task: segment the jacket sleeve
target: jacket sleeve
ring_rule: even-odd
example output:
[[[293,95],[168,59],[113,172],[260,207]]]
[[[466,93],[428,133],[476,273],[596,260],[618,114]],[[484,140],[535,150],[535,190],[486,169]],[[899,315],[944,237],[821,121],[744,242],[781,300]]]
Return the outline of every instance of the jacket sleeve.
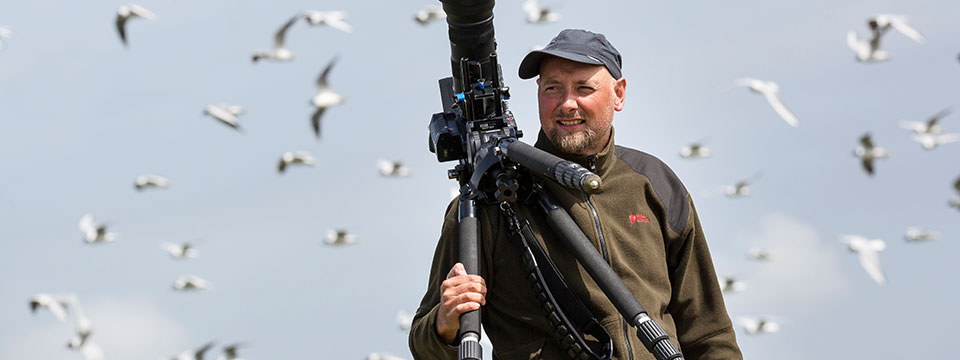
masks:
[[[742,355],[736,341],[735,333],[730,319],[726,311],[721,291],[704,234],[691,198],[687,195],[687,200],[690,210],[687,222],[683,232],[671,242],[668,260],[672,290],[672,297],[668,310],[674,318],[680,347],[686,359],[742,359]]]
[[[413,320],[408,340],[409,346],[414,359],[456,359],[458,347],[447,344],[437,334],[435,325],[439,307],[440,297],[440,287],[450,269],[457,263],[459,250],[458,241],[457,200],[455,199],[447,208],[440,237],[435,252],[430,272],[427,289],[417,310]]]

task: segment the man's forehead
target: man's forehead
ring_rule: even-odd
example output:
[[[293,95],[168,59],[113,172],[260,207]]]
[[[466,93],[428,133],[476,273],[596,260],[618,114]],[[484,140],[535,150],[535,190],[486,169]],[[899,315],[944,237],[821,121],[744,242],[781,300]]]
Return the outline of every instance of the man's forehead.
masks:
[[[553,56],[547,56],[540,62],[540,81],[556,81],[563,80],[584,81],[593,80],[598,81],[604,79],[603,75],[612,78],[612,77],[603,65],[581,63]]]

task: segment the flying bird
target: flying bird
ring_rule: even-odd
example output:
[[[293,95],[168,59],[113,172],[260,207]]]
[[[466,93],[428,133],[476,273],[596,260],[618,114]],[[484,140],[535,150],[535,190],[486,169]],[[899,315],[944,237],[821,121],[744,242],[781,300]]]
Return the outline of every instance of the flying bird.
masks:
[[[843,235],[840,240],[847,245],[849,250],[858,254],[860,264],[870,277],[879,284],[883,285],[887,283],[887,279],[880,265],[878,253],[884,250],[886,246],[885,242],[880,239],[868,239],[862,236],[856,235]]]
[[[904,237],[907,242],[921,242],[939,239],[940,235],[938,232],[932,231],[927,230],[915,227],[909,227],[905,233]]]
[[[539,0],[525,0],[522,6],[523,10],[527,13],[527,22],[533,24],[547,23],[559,20],[560,16],[550,9],[542,6],[541,5]]]
[[[756,261],[768,261],[772,260],[774,256],[772,252],[762,248],[754,247],[749,249],[747,255],[748,259]]]
[[[799,127],[798,119],[787,109],[778,96],[779,88],[778,84],[771,81],[765,81],[749,78],[741,78],[736,81],[737,85],[748,87],[752,92],[762,94],[778,115],[792,127]]]
[[[737,323],[743,327],[747,334],[755,335],[778,332],[780,327],[778,323],[767,317],[741,317],[737,319]]]
[[[872,31],[878,32],[881,34],[885,34],[891,27],[913,40],[921,44],[925,42],[925,37],[918,31],[907,23],[907,17],[900,15],[881,14],[868,19],[868,25]]]
[[[951,110],[949,109],[944,109],[929,118],[927,121],[923,122],[901,121],[900,126],[905,129],[911,130],[916,135],[936,135],[942,133],[942,128],[937,123],[943,118],[950,114]]]
[[[353,30],[353,26],[348,23],[345,20],[347,13],[343,11],[326,11],[306,10],[301,13],[309,24],[315,26],[325,25],[350,34]]]
[[[245,345],[244,343],[235,343],[223,347],[223,355],[217,358],[220,360],[242,360],[238,354],[238,349]]]
[[[239,131],[240,129],[238,116],[243,114],[246,112],[240,105],[220,104],[212,105],[208,105],[205,107],[204,114],[210,116],[224,124],[234,129]]]
[[[420,10],[416,13],[414,18],[416,22],[422,25],[426,26],[431,22],[437,20],[441,20],[446,18],[446,14],[440,6],[431,5]]]
[[[862,168],[867,172],[868,175],[873,176],[874,172],[874,160],[877,159],[888,158],[890,154],[886,149],[874,145],[870,133],[865,133],[860,139],[860,143],[854,151],[855,156],[861,159]]]
[[[954,133],[949,134],[916,134],[913,136],[913,140],[920,143],[925,150],[932,150],[941,145],[960,141],[960,134]]]
[[[93,329],[92,324],[83,311],[75,295],[69,295],[64,297],[64,303],[67,304],[74,318],[75,332],[75,337],[68,342],[67,347],[76,350],[80,350],[82,354],[88,352],[95,353],[102,352],[96,344],[92,344],[90,339]]]
[[[175,290],[184,291],[190,291],[203,290],[208,288],[213,284],[209,281],[193,275],[184,275],[179,278],[174,282],[173,287]]]
[[[680,155],[682,158],[689,159],[704,158],[709,157],[713,154],[710,149],[703,146],[703,141],[698,141],[684,147],[680,151]]]
[[[173,259],[181,259],[196,258],[198,255],[198,251],[190,241],[178,244],[166,242],[160,245]]]
[[[278,165],[278,173],[284,173],[287,167],[291,165],[297,164],[301,165],[312,166],[316,163],[316,159],[309,152],[303,151],[296,151],[292,152],[286,152],[282,154],[280,161]]]
[[[281,26],[275,34],[274,39],[274,48],[268,51],[257,51],[252,56],[252,62],[255,63],[262,59],[267,59],[277,61],[290,61],[295,59],[295,54],[284,46],[284,39],[288,30],[299,18],[298,16],[294,16]]]
[[[30,298],[29,302],[31,313],[36,313],[39,308],[47,308],[59,321],[64,321],[66,317],[66,309],[62,300],[55,296],[47,294],[37,294]]]
[[[85,214],[78,223],[79,230],[84,234],[84,241],[90,244],[111,242],[115,240],[115,234],[107,231],[106,225],[96,223],[92,214]]]
[[[404,165],[401,161],[396,161],[378,160],[378,167],[381,175],[389,177],[405,177],[410,175],[410,169]]]
[[[135,189],[139,191],[149,188],[165,188],[169,186],[169,180],[166,178],[161,176],[150,174],[146,174],[137,177],[135,181]]]
[[[332,106],[343,104],[346,100],[345,96],[336,93],[331,90],[328,83],[328,76],[332,68],[339,58],[335,56],[325,67],[316,80],[316,85],[319,92],[311,99],[311,104],[316,108],[311,118],[311,123],[316,137],[319,139],[321,135],[321,127],[320,120],[326,109]]]
[[[354,244],[357,240],[357,235],[349,234],[346,230],[340,229],[335,230],[329,230],[324,242],[328,245],[336,246],[340,246]]]
[[[214,346],[214,342],[212,341],[207,343],[201,347],[196,349],[189,349],[182,352],[175,357],[167,358],[170,360],[203,360],[204,354]]]
[[[3,39],[10,38],[12,35],[12,30],[5,26],[0,26],[0,50],[4,49],[5,45],[5,40]]]
[[[726,196],[730,198],[743,197],[749,196],[751,194],[751,190],[750,185],[756,182],[759,179],[760,175],[759,173],[751,177],[741,180],[733,185],[729,185],[724,188],[724,192]]]
[[[720,285],[722,292],[727,293],[731,293],[738,292],[742,291],[746,289],[746,283],[733,277],[724,277],[720,279]]]
[[[409,332],[411,328],[413,319],[413,315],[408,313],[404,310],[400,310],[397,315],[396,319],[398,326],[401,330],[405,332]]]
[[[140,17],[150,20],[154,20],[156,17],[155,13],[140,6],[133,4],[120,6],[117,11],[116,24],[118,33],[122,42],[125,47],[128,46],[128,42],[126,34],[126,24],[131,18]]]
[[[854,31],[849,31],[847,35],[847,46],[855,52],[857,61],[867,63],[879,62],[889,60],[890,56],[886,51],[879,49],[879,42],[881,37],[879,32],[874,31],[873,35],[869,41],[864,40],[859,38],[859,35]]]

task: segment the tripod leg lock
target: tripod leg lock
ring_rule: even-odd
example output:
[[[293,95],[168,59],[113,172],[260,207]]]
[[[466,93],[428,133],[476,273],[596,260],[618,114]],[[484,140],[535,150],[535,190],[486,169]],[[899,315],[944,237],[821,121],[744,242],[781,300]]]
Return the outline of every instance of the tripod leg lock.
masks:
[[[648,350],[659,360],[682,359],[682,355],[679,350],[670,340],[668,336],[657,322],[652,320],[646,313],[641,313],[634,318],[633,322],[637,329],[637,336]]]

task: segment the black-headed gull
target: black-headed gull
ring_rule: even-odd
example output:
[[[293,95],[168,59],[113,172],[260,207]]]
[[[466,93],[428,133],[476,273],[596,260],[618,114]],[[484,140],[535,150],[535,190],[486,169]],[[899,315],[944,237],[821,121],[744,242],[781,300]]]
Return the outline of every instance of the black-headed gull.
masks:
[[[345,230],[341,229],[337,229],[335,230],[329,230],[327,235],[325,239],[325,244],[335,246],[340,246],[354,244],[357,240],[357,236],[349,233]]]
[[[227,345],[223,347],[223,354],[216,359],[220,360],[242,360],[238,354],[238,349],[245,346],[245,343],[232,343],[234,344]]]
[[[150,20],[154,20],[156,17],[155,13],[140,6],[133,4],[120,6],[117,11],[116,23],[117,31],[124,46],[128,46],[128,41],[126,35],[126,24],[129,19],[136,17],[144,18]]]
[[[309,24],[315,26],[324,25],[349,33],[353,31],[353,27],[348,23],[345,20],[347,13],[343,11],[327,11],[305,10],[301,12],[301,14]]]
[[[316,162],[315,157],[308,152],[304,151],[295,151],[291,152],[286,152],[282,154],[278,166],[278,173],[284,173],[289,165],[300,165],[313,166]]]
[[[918,31],[907,23],[907,18],[902,15],[881,14],[868,19],[868,25],[872,31],[876,31],[882,34],[886,33],[891,27],[898,31],[904,35],[919,43],[925,43],[925,37]]]
[[[405,177],[410,175],[410,169],[404,165],[401,161],[396,161],[378,160],[378,167],[381,175],[388,177]]]
[[[879,49],[879,42],[881,38],[880,33],[875,31],[872,38],[868,41],[861,39],[855,31],[849,31],[846,38],[848,47],[854,51],[856,55],[856,60],[860,62],[869,63],[885,61],[890,59],[890,55],[886,51]]]
[[[60,296],[56,296],[48,294],[37,294],[30,298],[29,302],[31,313],[36,313],[39,308],[47,308],[59,321],[64,321],[66,317],[66,309],[63,300]]]
[[[213,284],[209,281],[194,275],[184,275],[179,278],[174,282],[173,287],[175,290],[182,291],[188,291],[203,290],[208,288]]]
[[[221,103],[222,104],[217,104],[207,105],[204,110],[204,114],[210,116],[224,124],[236,130],[240,130],[239,120],[238,116],[244,114],[245,112],[244,108],[238,105],[234,105]]]
[[[721,277],[719,280],[722,292],[727,293],[733,293],[742,291],[746,289],[747,284],[741,280],[733,277]]]
[[[772,260],[774,256],[772,252],[766,249],[761,248],[757,247],[753,247],[748,250],[747,255],[748,259],[756,261],[768,261]]]
[[[135,181],[135,189],[139,191],[149,188],[164,188],[168,187],[170,183],[169,179],[162,176],[151,174],[146,174],[137,177]]]
[[[750,78],[741,78],[736,81],[737,85],[748,87],[752,92],[762,94],[770,105],[780,117],[792,127],[799,127],[798,119],[795,116],[782,102],[778,95],[779,89],[779,85],[771,81],[766,81]]]
[[[274,39],[274,44],[272,49],[268,51],[256,51],[252,56],[252,61],[255,63],[262,59],[267,59],[277,61],[290,61],[295,59],[295,54],[284,46],[285,37],[288,30],[299,18],[298,16],[294,16],[282,25],[275,34]]]
[[[960,141],[960,134],[954,133],[948,134],[915,134],[912,139],[917,142],[920,143],[925,150],[932,150],[941,145]]]
[[[758,173],[753,176],[749,178],[743,179],[732,185],[729,185],[724,188],[724,192],[726,196],[731,198],[744,197],[751,195],[751,190],[750,185],[756,182],[760,178],[760,174]]]
[[[532,24],[547,23],[559,20],[559,15],[547,8],[542,6],[539,0],[525,0],[522,7],[527,16],[527,22]]]
[[[778,332],[780,328],[780,325],[772,319],[768,317],[737,317],[737,323],[743,327],[747,334],[755,335]]]
[[[879,239],[871,239],[858,235],[843,235],[840,240],[846,244],[849,250],[858,254],[860,264],[870,277],[879,284],[883,285],[887,283],[887,279],[880,265],[878,253],[884,250],[886,246],[885,240]]]
[[[688,145],[680,149],[680,155],[682,158],[689,159],[703,158],[710,157],[712,154],[711,150],[703,145],[703,141],[698,141]]]
[[[174,259],[183,259],[196,258],[198,255],[198,251],[191,242],[188,241],[178,244],[167,242],[161,244],[161,247]]]
[[[420,10],[415,14],[414,18],[416,22],[424,26],[435,20],[440,20],[446,18],[446,14],[440,6],[432,5]]]
[[[860,145],[858,145],[854,151],[855,156],[861,159],[861,163],[864,170],[871,176],[874,174],[874,163],[875,159],[889,158],[890,154],[886,149],[877,146],[873,144],[872,138],[869,133],[866,133],[860,137]]]
[[[337,61],[338,57],[333,57],[328,63],[318,77],[316,81],[317,93],[311,100],[311,104],[316,108],[311,118],[311,124],[316,137],[319,139],[321,135],[321,124],[320,120],[326,109],[333,106],[342,104],[346,101],[346,97],[336,93],[329,88],[328,77],[331,70]]]
[[[952,113],[950,109],[945,109],[932,116],[926,122],[902,121],[900,122],[900,126],[905,129],[911,130],[915,135],[932,134],[934,135],[942,133],[942,127],[937,124],[941,119]]]
[[[111,242],[115,240],[115,234],[108,231],[106,225],[102,224],[96,224],[93,214],[87,214],[82,217],[78,223],[78,227],[83,234],[83,238],[84,242],[90,244]]]
[[[922,242],[939,239],[940,235],[939,232],[923,229],[916,227],[909,227],[906,231],[904,238],[907,242]]]

